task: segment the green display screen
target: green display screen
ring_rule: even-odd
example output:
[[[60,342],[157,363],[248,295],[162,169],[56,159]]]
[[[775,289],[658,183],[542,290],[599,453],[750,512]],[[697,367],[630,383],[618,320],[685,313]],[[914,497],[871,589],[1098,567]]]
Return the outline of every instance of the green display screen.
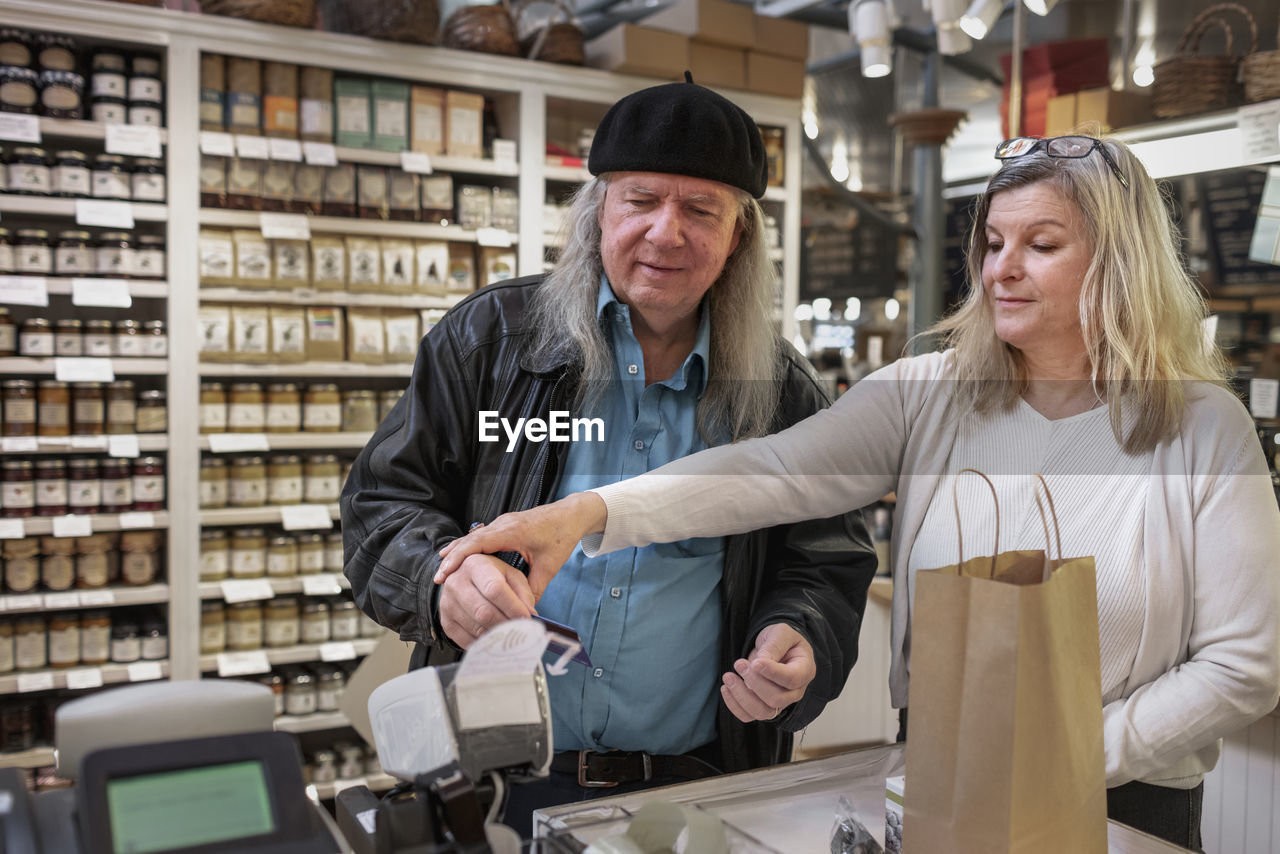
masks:
[[[114,779],[107,782],[107,799],[114,854],[147,854],[257,836],[274,832],[276,828],[262,762],[244,761],[212,766]]]

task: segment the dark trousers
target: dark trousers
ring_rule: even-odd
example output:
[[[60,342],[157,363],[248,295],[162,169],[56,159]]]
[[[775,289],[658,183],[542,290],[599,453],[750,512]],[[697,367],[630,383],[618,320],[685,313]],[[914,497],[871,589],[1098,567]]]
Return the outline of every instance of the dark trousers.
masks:
[[[1107,790],[1107,808],[1108,818],[1169,842],[1196,851],[1201,851],[1201,819],[1203,796],[1203,783],[1189,790],[1168,788],[1136,781]],[[899,712],[900,725],[896,741],[905,742],[907,735],[908,709],[903,708]]]

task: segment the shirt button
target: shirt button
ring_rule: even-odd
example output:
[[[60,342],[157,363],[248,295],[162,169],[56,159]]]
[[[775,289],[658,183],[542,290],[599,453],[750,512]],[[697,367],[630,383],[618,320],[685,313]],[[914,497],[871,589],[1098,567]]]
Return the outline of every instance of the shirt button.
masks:
[[[634,375],[638,374],[638,365],[634,364],[630,364],[627,369],[629,374]]]
[[[597,667],[593,673],[594,677],[599,678],[603,676],[604,672],[603,668]]]
[[[645,446],[644,442],[641,440],[634,440],[633,447],[638,451],[642,451]]]
[[[616,599],[620,598],[621,592],[621,588],[615,586],[610,589],[610,593],[611,597]]]

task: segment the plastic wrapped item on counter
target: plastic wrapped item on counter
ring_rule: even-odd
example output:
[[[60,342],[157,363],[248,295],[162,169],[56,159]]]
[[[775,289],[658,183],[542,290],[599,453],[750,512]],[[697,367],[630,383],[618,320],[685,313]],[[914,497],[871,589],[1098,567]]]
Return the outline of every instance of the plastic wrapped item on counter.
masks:
[[[832,834],[830,848],[831,854],[884,854],[885,850],[865,826],[856,819],[853,807],[847,797],[842,796],[838,804],[835,824]]]

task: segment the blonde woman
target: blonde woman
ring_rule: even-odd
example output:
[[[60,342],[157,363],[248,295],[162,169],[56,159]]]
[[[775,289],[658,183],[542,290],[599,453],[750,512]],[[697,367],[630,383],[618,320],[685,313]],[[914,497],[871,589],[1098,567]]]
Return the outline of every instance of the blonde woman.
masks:
[[[1199,847],[1202,779],[1217,761],[1221,738],[1271,711],[1280,695],[1280,514],[1251,418],[1225,386],[1223,358],[1202,337],[1203,302],[1177,255],[1178,238],[1155,184],[1125,145],[1113,140],[1076,137],[1007,140],[996,151],[1003,164],[978,202],[969,250],[970,293],[962,308],[935,328],[946,340],[945,351],[901,360],[864,379],[833,406],[780,433],[699,453],[645,475],[492,523],[447,548],[442,577],[466,554],[515,549],[531,561],[533,590],[539,591],[580,538],[590,553],[687,537],[719,535],[845,511],[895,491],[891,697],[899,709],[908,701],[910,612],[916,571],[955,562],[951,482],[965,466],[995,475],[1005,548],[1041,548],[1043,541],[1031,487],[1033,472],[1045,473],[1054,487],[1065,554],[1096,556],[1109,815],[1187,848]],[[994,514],[969,513],[965,530],[979,542],[991,542]],[[786,692],[751,673],[744,680],[764,702],[782,705]],[[960,494],[981,501],[977,488],[961,479]]]

